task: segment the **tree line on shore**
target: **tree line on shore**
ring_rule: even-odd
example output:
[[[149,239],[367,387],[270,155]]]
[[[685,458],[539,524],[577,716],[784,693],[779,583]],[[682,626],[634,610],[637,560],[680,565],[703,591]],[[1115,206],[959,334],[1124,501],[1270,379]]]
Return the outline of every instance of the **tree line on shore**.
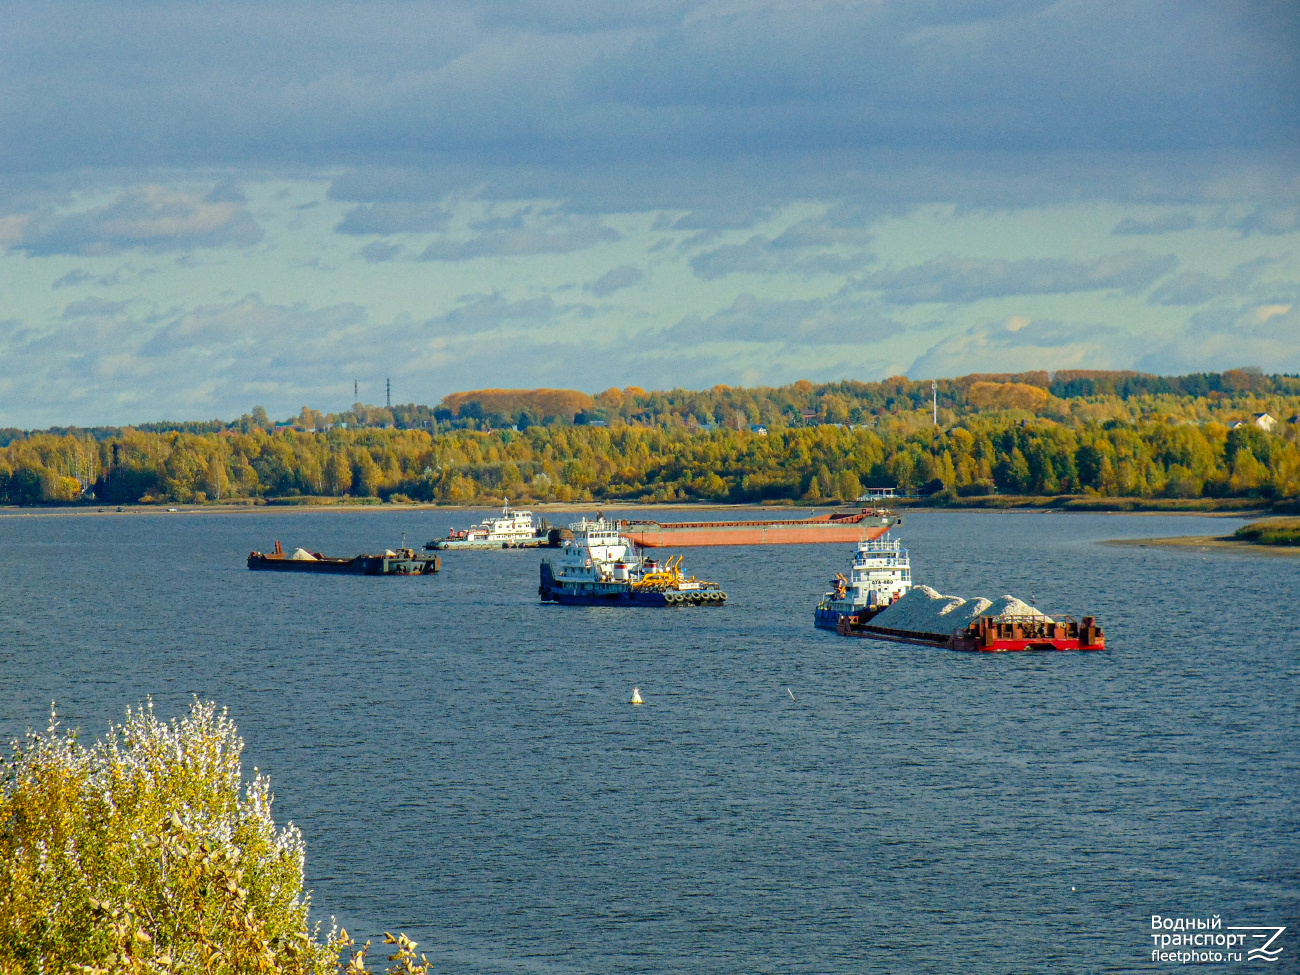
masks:
[[[1153,498],[1300,497],[1300,449],[1297,444],[1300,379],[1246,370],[1188,377],[1154,377],[1131,373],[1028,373],[918,383],[897,377],[878,383],[793,384],[776,388],[657,392],[612,389],[593,397],[573,391],[484,391],[451,395],[418,424],[395,422],[404,407],[364,420],[359,407],[337,422],[305,407],[295,424],[274,425],[261,410],[232,424],[205,424],[203,429],[120,429],[7,432],[0,442],[0,500],[11,504],[168,502],[183,503],[321,497],[472,504],[510,499],[545,501],[852,501],[868,487],[893,487],[954,499],[992,494]]]

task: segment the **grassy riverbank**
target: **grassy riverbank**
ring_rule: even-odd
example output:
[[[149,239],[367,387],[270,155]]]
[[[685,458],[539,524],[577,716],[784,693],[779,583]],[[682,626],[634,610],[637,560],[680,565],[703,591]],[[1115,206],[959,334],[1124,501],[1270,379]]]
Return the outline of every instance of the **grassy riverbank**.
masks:
[[[1285,556],[1300,556],[1300,518],[1271,518],[1250,523],[1236,530],[1233,535],[1219,536],[1181,536],[1158,538],[1120,539],[1110,541],[1105,544],[1125,547],[1149,547],[1191,549],[1203,551],[1214,550]]]
[[[1234,538],[1256,545],[1287,547],[1300,546],[1300,518],[1291,518],[1287,519],[1271,519],[1252,523],[1239,528],[1234,534]]]

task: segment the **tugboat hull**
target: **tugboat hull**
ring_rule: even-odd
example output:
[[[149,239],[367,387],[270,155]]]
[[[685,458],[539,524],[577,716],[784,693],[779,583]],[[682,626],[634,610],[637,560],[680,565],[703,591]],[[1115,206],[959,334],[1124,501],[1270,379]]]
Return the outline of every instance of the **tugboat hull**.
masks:
[[[639,589],[626,582],[559,582],[554,576],[549,563],[543,562],[540,568],[539,595],[543,602],[552,601],[562,605],[605,606],[637,606],[656,607],[701,605],[708,606],[722,606],[728,597],[719,590],[669,590]]]
[[[553,590],[548,594],[542,594],[543,601],[553,601],[562,605],[593,606],[655,606],[662,607],[668,605],[663,593],[651,592],[635,592],[631,591],[592,593],[570,592],[562,590]]]
[[[450,540],[444,539],[430,541],[424,545],[425,550],[438,551],[469,550],[474,551],[495,551],[515,549],[534,549],[559,547],[558,534],[554,542],[549,536],[518,541],[469,541],[457,539]]]
[[[864,621],[877,614],[883,607],[869,609],[865,607],[861,608],[854,614],[829,608],[819,604],[814,611],[814,625],[818,628],[838,633],[840,620],[848,615],[856,615],[859,619]]]

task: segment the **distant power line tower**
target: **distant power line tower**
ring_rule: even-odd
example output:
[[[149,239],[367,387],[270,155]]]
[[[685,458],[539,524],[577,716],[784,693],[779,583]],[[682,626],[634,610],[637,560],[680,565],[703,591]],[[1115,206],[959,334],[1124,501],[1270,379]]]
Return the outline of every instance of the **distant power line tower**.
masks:
[[[391,380],[386,378],[386,407],[391,409]]]
[[[354,379],[354,402],[359,401],[358,384],[358,380]]]

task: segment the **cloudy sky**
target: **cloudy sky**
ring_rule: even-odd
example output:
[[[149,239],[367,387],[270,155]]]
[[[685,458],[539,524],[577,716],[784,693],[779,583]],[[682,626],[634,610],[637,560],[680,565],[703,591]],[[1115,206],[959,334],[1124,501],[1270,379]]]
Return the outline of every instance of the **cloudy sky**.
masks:
[[[1300,15],[1291,1],[849,0],[569,0],[28,2],[9,0],[0,30],[0,427],[233,417],[260,403],[279,418],[306,404],[327,411],[382,399],[390,376],[396,402],[434,402],[452,390],[492,386],[685,387],[1049,368],[1135,368],[1164,373],[1246,366],[1300,373]]]

